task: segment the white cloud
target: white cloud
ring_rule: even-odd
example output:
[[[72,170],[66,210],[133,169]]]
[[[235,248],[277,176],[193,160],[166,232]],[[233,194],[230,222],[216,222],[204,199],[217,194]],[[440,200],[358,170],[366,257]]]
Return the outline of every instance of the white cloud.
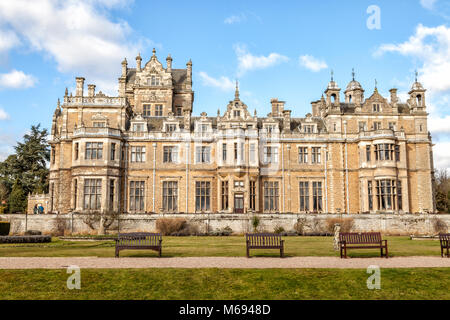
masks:
[[[263,69],[285,62],[289,60],[289,58],[280,54],[276,53],[271,53],[267,56],[255,56],[248,52],[245,46],[239,45],[235,45],[235,51],[237,56],[238,62],[238,75],[241,75],[250,70]]]
[[[438,169],[446,169],[450,168],[450,152],[449,154],[450,146],[450,142],[439,142],[434,145],[433,149],[434,167]]]
[[[19,89],[33,87],[37,81],[37,80],[34,76],[25,74],[24,72],[16,70],[12,70],[11,72],[3,74],[0,74],[0,88]]]
[[[8,120],[10,117],[8,113],[4,110],[0,108],[0,120]]]
[[[227,77],[222,76],[218,79],[211,77],[205,72],[204,73],[203,71],[198,73],[202,81],[202,84],[206,86],[218,88],[224,91],[229,91],[234,89],[235,88],[235,84]]]
[[[20,40],[19,39],[14,32],[13,32],[9,30],[0,30],[0,52],[5,51],[7,51],[16,46],[20,44]]]
[[[58,71],[83,76],[90,82],[95,82],[100,90],[105,91],[111,94],[116,94],[117,81],[121,68],[120,64],[124,57],[133,58],[147,41],[146,39],[130,40],[132,34],[131,29],[127,23],[123,21],[113,22],[110,18],[107,10],[114,8],[120,8],[129,4],[128,0],[83,0],[79,1],[47,0],[36,0],[32,1],[20,0],[0,2],[0,21],[8,25],[22,41],[26,43],[31,49],[42,52],[56,61]]]
[[[425,8],[429,10],[435,9],[434,8],[434,4],[438,1],[436,0],[420,0],[420,4]]]
[[[300,65],[311,71],[315,72],[319,72],[320,70],[328,68],[328,67],[325,61],[316,58],[310,55],[303,55],[299,57],[299,61]]]
[[[238,14],[240,15],[232,15],[226,18],[224,21],[225,24],[231,24],[240,23],[246,21],[247,19],[246,15],[243,13]]]

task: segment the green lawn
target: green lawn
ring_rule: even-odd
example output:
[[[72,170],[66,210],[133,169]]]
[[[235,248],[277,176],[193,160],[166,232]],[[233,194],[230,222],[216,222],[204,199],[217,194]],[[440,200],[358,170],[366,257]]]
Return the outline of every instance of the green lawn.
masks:
[[[262,300],[283,299],[294,300],[317,299],[450,299],[450,284],[449,269],[418,269],[381,269],[381,290],[368,290],[365,282],[369,276],[364,269],[355,269],[210,269],[85,269],[81,270],[81,290],[69,290],[66,286],[68,275],[65,270],[0,270],[0,299],[157,299],[182,300],[251,299]]]
[[[53,257],[76,256],[114,257],[114,241],[62,241],[54,238],[51,244],[0,244],[0,256],[5,257],[10,256],[21,257],[44,256]],[[228,237],[163,237],[163,256],[169,257],[174,256],[180,257],[193,256],[245,256],[245,241],[243,236],[232,236]],[[285,256],[339,256],[339,252],[333,251],[333,237],[285,237]],[[433,240],[419,241],[397,236],[398,237],[387,237],[390,256],[440,256],[440,251],[439,241]],[[379,250],[349,250],[349,257],[374,256],[379,256]],[[152,251],[122,251],[120,256],[130,256],[134,257],[141,256],[156,256],[156,252]],[[275,250],[252,250],[251,254],[257,256],[276,256],[280,253]]]

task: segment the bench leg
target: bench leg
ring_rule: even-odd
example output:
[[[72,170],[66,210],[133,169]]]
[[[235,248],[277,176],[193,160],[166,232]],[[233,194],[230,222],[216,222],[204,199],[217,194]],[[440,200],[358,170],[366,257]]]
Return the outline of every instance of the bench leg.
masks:
[[[280,257],[283,258],[284,256],[284,249],[282,246],[280,249]]]
[[[344,250],[344,258],[347,258],[347,249],[345,245]]]
[[[159,251],[159,257],[163,256],[162,255],[162,249],[160,246]]]
[[[447,257],[450,257],[449,248],[450,248],[448,245],[447,247]]]
[[[117,247],[115,250],[115,257],[118,258],[119,258],[119,251],[120,251]]]
[[[247,246],[246,251],[246,255],[248,259],[249,257],[249,249]]]
[[[386,243],[385,252],[385,257],[388,258],[388,247]]]

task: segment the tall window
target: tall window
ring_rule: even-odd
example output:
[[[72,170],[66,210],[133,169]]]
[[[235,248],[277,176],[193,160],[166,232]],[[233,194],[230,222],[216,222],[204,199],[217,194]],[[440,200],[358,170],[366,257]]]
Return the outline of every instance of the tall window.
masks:
[[[182,116],[182,107],[178,106],[175,108],[175,116]]]
[[[266,181],[265,183],[264,181],[264,210],[267,211],[278,211],[279,190],[278,183],[279,182],[270,182]]]
[[[144,206],[145,182],[143,181],[130,181],[130,201],[129,208],[130,206],[130,211],[144,211]]]
[[[238,158],[238,143],[234,143],[234,160],[237,160]]]
[[[300,182],[299,184],[300,204],[300,211],[305,211],[305,212],[309,211],[309,203],[310,199],[309,198],[309,182]]]
[[[400,161],[400,147],[399,145],[395,145],[395,161],[398,161],[396,162]]]
[[[381,210],[395,210],[396,186],[397,185],[395,180],[376,180],[377,197],[378,207]]]
[[[75,151],[74,149],[75,156],[75,160],[78,160],[79,154],[79,143],[75,143]]]
[[[314,133],[314,126],[310,125],[304,125],[303,128],[304,129],[304,133]]]
[[[113,161],[115,160],[116,150],[116,143],[112,143],[111,146],[111,158],[109,158]]]
[[[163,105],[155,105],[155,116],[158,117],[162,117],[163,115]]]
[[[380,112],[380,104],[373,104],[373,111],[376,112]]]
[[[229,198],[228,194],[229,190],[229,185],[228,181],[222,181],[221,184],[221,204],[222,210],[227,210],[229,207]]]
[[[103,143],[99,142],[87,142],[86,145],[85,159],[87,160],[102,159],[103,147]]]
[[[146,148],[142,146],[132,146],[131,149],[131,162],[145,162],[146,160],[145,151],[146,153]]]
[[[55,159],[56,157],[55,152],[55,148],[53,145],[51,148],[51,160],[52,164],[55,164]]]
[[[307,164],[308,162],[308,148],[306,147],[299,147],[298,149],[298,153],[299,163],[302,163]]]
[[[360,132],[365,131],[366,131],[366,122],[359,122],[359,130]]]
[[[200,182],[196,182],[196,211],[209,211],[210,209],[210,182],[204,181],[198,181]]]
[[[371,161],[371,147],[372,146],[368,145],[366,147],[366,161],[369,162]]]
[[[276,147],[264,147],[264,162],[267,163],[278,163],[278,148]]]
[[[78,190],[78,181],[76,178],[74,181],[74,204],[73,206],[75,210],[77,207],[77,202],[78,198],[77,200]]]
[[[163,210],[166,211],[177,211],[178,209],[177,205],[178,197],[178,182],[174,181],[164,181],[163,184]]]
[[[322,211],[322,182],[314,182],[312,183],[313,189],[313,210],[318,212]]]
[[[255,144],[250,144],[250,162],[254,162],[255,161],[256,149],[256,148]]]
[[[402,185],[400,180],[398,180],[397,183],[397,200],[398,210],[403,210],[402,195]]]
[[[101,184],[102,180],[100,179],[85,179],[84,182],[84,209],[87,210],[97,210],[101,209]]]
[[[312,147],[312,158],[311,156],[312,163],[321,163],[321,148],[319,147]]]
[[[163,151],[163,162],[166,163],[174,163],[178,161],[178,147],[174,146],[164,146]]]
[[[210,147],[204,146],[200,146],[196,147],[196,162],[199,163],[209,163],[210,161]]]
[[[394,152],[394,145],[392,144],[376,144],[375,147],[375,154],[376,160],[394,160],[394,156],[393,158]]]
[[[109,207],[110,211],[113,211],[114,209],[114,201],[115,187],[115,183],[114,179],[110,179],[109,186]]]
[[[368,181],[368,204],[369,210],[373,210],[373,190],[372,181]]]
[[[256,210],[256,181],[250,181],[250,209],[252,210]]]
[[[222,145],[222,159],[225,163],[227,159],[227,145],[228,144],[224,143]]]
[[[151,105],[147,104],[145,105],[143,105],[143,116],[146,117],[150,117],[151,115]]]
[[[380,130],[381,128],[381,122],[374,122],[373,125],[373,129],[376,130]]]

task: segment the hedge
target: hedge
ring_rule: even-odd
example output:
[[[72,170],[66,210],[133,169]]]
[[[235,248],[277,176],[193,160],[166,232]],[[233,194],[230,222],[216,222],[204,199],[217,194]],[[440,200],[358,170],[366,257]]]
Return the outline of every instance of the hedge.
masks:
[[[39,236],[0,236],[0,243],[40,243],[51,242],[51,236],[45,236],[41,235]]]

